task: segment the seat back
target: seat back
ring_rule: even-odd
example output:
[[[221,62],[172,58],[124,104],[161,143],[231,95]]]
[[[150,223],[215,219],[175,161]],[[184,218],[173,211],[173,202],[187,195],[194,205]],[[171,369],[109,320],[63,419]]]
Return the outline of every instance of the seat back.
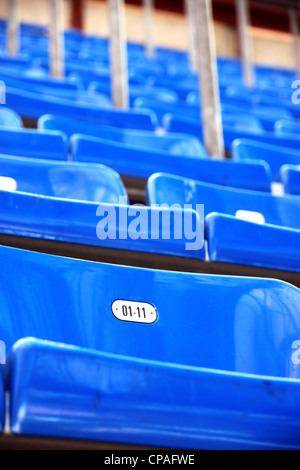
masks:
[[[238,139],[233,142],[231,151],[233,159],[237,161],[253,161],[264,160],[270,167],[273,181],[280,181],[280,170],[283,165],[288,164],[293,164],[295,165],[300,164],[300,150],[293,149],[276,145],[276,141],[271,145],[267,143],[257,142],[256,140],[242,139]]]
[[[6,393],[4,380],[2,366],[0,366],[0,433],[3,433],[5,428],[6,422]],[[6,361],[6,357],[1,356],[1,364],[4,364]],[[3,341],[2,344],[4,344]]]
[[[229,264],[235,266],[239,272],[244,273],[248,267],[254,267],[252,273],[257,273],[257,270],[265,270],[264,274],[268,277],[276,278],[279,273],[285,273],[285,281],[300,287],[300,255],[299,251],[300,237],[300,231],[279,226],[255,223],[230,215],[218,213],[210,213],[205,220],[205,234],[207,239],[208,255],[208,259],[212,262],[223,263],[223,267]]]
[[[294,165],[284,165],[281,167],[280,174],[280,179],[282,182],[284,188],[284,192],[285,194],[294,195],[300,195],[300,160],[298,166]]]
[[[207,153],[199,140],[194,137],[182,134],[160,135],[147,131],[137,131],[126,129],[119,129],[96,125],[92,125],[73,119],[69,119],[48,115],[41,118],[38,124],[39,128],[45,130],[58,130],[65,133],[70,138],[76,134],[103,139],[141,149],[148,150],[164,151],[173,154],[177,154],[199,156],[207,156]]]
[[[47,161],[16,157],[0,156],[0,173],[1,177],[10,178],[15,179],[17,191],[21,192],[60,198],[87,201],[92,201],[100,203],[118,203],[120,198],[124,198],[127,202],[127,194],[120,177],[115,171],[102,165],[74,163],[66,163],[55,161]]]
[[[90,123],[97,123],[108,126],[114,126],[122,128],[129,128],[145,130],[154,130],[157,126],[157,119],[154,113],[140,110],[120,110],[103,107],[100,108],[98,105],[74,103],[59,97],[51,97],[51,101],[47,95],[14,88],[7,87],[6,92],[7,105],[22,116],[22,117],[35,120],[46,114],[56,114],[71,118],[75,117]]]
[[[102,248],[100,260],[103,260],[103,250],[115,250],[120,253],[114,257],[114,262],[118,263],[123,253],[127,254],[127,264],[134,262],[134,252],[193,259],[205,259],[204,232],[204,220],[199,213],[189,209],[159,207],[131,206],[127,205],[127,197],[121,197],[117,204],[103,203],[37,195],[15,191],[11,192],[2,190],[0,194],[1,205],[0,232],[5,243],[11,246],[18,246],[41,251],[86,259],[86,256],[92,256],[92,260],[100,258],[97,254]]]
[[[6,128],[11,129],[9,128],[16,129],[21,129],[23,128],[23,124],[21,118],[17,113],[10,109],[3,106],[0,106],[0,129]],[[0,98],[1,100],[1,81],[0,83]],[[4,104],[0,101],[0,105]]]
[[[0,154],[42,159],[57,160],[68,161],[68,141],[66,136],[64,133],[57,131],[40,131],[25,129],[4,129],[0,128]]]
[[[296,150],[299,149],[300,140],[295,136],[279,136],[269,132],[255,131],[251,131],[232,126],[224,125],[223,128],[224,145],[226,150],[230,151],[233,142],[237,139],[241,139],[254,140],[258,142],[284,147]],[[170,115],[164,119],[164,127],[167,132],[181,132],[195,136],[202,140],[203,130],[200,122],[193,119],[180,117]]]
[[[276,121],[274,128],[276,134],[284,136],[293,134],[298,137],[300,136],[300,127],[299,123],[295,120],[281,120],[283,119]]]
[[[70,142],[71,154],[71,158],[75,161],[98,162],[115,169],[119,174],[127,176],[146,179],[158,171],[167,172],[180,176],[188,177],[221,185],[271,192],[271,175],[267,165],[263,163],[242,163],[209,159],[203,153],[203,159],[196,156],[170,154],[160,151],[139,149],[126,144],[87,137],[79,135],[74,135]]]
[[[147,189],[148,204],[178,204],[182,207],[190,205],[195,209],[197,204],[204,205],[204,211],[205,217],[209,214],[214,212],[236,216],[251,221],[298,229],[300,228],[300,198],[289,196],[276,196],[264,193],[233,188],[228,188],[187,179],[161,173],[152,175],[148,180]]]
[[[299,410],[297,406],[299,391],[299,380],[240,374],[202,368],[182,366],[174,364],[116,355],[32,338],[24,338],[16,343],[9,357],[10,423],[13,433],[107,442],[118,442],[123,444],[186,449],[246,450],[273,449],[298,449]],[[292,343],[292,354],[287,350],[281,335],[275,339],[276,347],[287,353],[290,361],[295,363],[294,368],[298,370],[299,342]],[[238,362],[242,362],[244,357],[240,342],[236,340]],[[252,343],[255,332],[250,327],[246,336],[246,344]],[[195,461],[188,454],[176,458],[187,463]],[[150,450],[149,462],[155,464],[158,456],[152,455]],[[262,355],[257,362],[268,360],[262,347]],[[261,331],[258,324],[253,325],[254,329]],[[263,329],[273,326],[267,322]],[[246,306],[244,318],[248,317]],[[213,347],[219,349],[218,341]],[[267,335],[270,339],[270,329]],[[278,398],[284,396],[284,400]]]
[[[134,107],[138,109],[145,109],[152,110],[157,116],[160,122],[163,126],[165,119],[169,119],[169,116],[178,117],[179,119],[186,117],[201,122],[201,114],[199,106],[190,106],[181,102],[171,104],[161,101],[156,101],[146,97],[136,99]],[[242,110],[237,110],[233,113],[224,111],[222,115],[224,125],[232,126],[240,130],[243,130],[251,132],[263,132],[264,129],[258,117],[255,116],[248,112],[247,114],[242,112]]]
[[[273,280],[206,275],[132,268],[63,258],[4,247],[0,248],[2,268],[0,272],[2,313],[0,320],[1,336],[9,351],[16,341],[27,336],[145,360],[161,361],[166,363],[244,373],[285,377],[294,377],[295,372],[291,358],[293,342],[299,338],[300,328],[299,305],[299,290],[288,284]]]

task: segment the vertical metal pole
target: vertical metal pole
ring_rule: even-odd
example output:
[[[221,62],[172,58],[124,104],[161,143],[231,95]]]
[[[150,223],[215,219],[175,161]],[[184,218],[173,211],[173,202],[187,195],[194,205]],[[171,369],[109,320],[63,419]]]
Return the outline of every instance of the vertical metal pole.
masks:
[[[128,95],[128,81],[127,58],[126,40],[124,30],[124,23],[125,19],[124,4],[124,0],[108,0],[108,5],[110,29],[110,49],[111,71],[112,95],[113,105],[118,108],[124,109],[128,108],[128,104],[129,100]]]
[[[293,36],[294,41],[295,53],[295,63],[297,72],[300,77],[300,44],[299,31],[298,14],[297,10],[291,9],[289,9],[290,28]]]
[[[64,63],[64,49],[63,26],[63,0],[50,0],[51,17],[50,34],[50,70],[52,78],[58,79],[63,78],[65,74]]]
[[[145,33],[146,51],[147,55],[149,58],[153,58],[155,54],[154,50],[153,31],[153,0],[143,0],[144,7],[145,25]]]
[[[241,52],[242,59],[243,75],[245,83],[248,87],[252,87],[255,85],[255,81],[253,63],[253,59],[252,42],[249,33],[250,20],[248,0],[236,0],[237,22],[238,33]]]
[[[19,27],[18,4],[18,0],[7,0],[8,8],[7,31],[7,51],[8,55],[13,56],[18,55],[19,51],[19,43],[20,39],[19,34]]]
[[[190,66],[192,70],[197,71],[198,67],[197,66],[197,55],[196,51],[197,45],[197,32],[195,23],[193,20],[193,15],[194,9],[193,5],[195,1],[196,0],[185,0],[185,12],[187,20],[188,31],[189,49],[190,62]]]
[[[201,95],[201,107],[204,145],[210,156],[214,158],[225,158],[222,121],[219,90],[219,86],[217,69],[216,50],[211,0],[195,0],[193,16],[197,26],[198,45],[197,49],[197,53],[199,69],[199,84]]]

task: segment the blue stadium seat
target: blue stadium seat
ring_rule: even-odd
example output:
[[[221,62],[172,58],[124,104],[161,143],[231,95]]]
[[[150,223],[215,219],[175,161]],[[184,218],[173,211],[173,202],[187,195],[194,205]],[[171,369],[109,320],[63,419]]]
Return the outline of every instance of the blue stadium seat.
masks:
[[[127,199],[126,191],[118,174],[112,169],[102,165],[75,163],[33,159],[0,155],[0,172],[1,178],[10,178],[14,180],[16,184],[16,191],[23,193],[28,193],[53,197],[85,201],[92,201],[106,203],[118,203],[120,197]]]
[[[81,250],[86,253],[85,247],[94,247],[92,260],[96,255],[95,248],[110,249],[121,251],[147,253],[193,259],[205,259],[204,234],[204,219],[196,212],[188,208],[183,211],[179,208],[151,208],[143,206],[129,206],[127,196],[118,197],[117,203],[103,203],[47,196],[17,191],[11,192],[3,189],[0,193],[0,234],[15,237],[19,240],[13,239],[12,245],[17,247],[24,242],[24,237],[30,241],[30,247],[35,248],[35,240],[42,245],[42,250],[48,252],[49,245],[48,241],[55,242],[55,255],[58,247],[63,256],[69,248],[73,257],[81,257]],[[186,225],[183,233],[183,220]],[[114,196],[107,196],[111,201]]]
[[[151,78],[148,78],[147,82],[157,87],[167,88],[172,90],[176,93],[180,100],[184,102],[189,94],[189,93],[194,92],[199,92],[199,86],[197,80],[195,81],[194,77],[188,77],[185,79],[177,81],[171,76],[156,76],[152,75]]]
[[[248,139],[267,144],[276,145],[281,147],[285,147],[296,150],[300,148],[300,139],[295,136],[280,136],[267,132],[259,132],[257,131],[253,132],[245,130],[245,128],[230,126],[224,124],[223,128],[224,144],[226,150],[230,151],[233,141],[237,139]],[[201,140],[202,140],[203,130],[200,122],[194,119],[179,117],[170,115],[165,118],[164,125],[166,132],[180,132],[195,136]]]
[[[75,99],[83,90],[83,86],[79,80],[71,79],[67,78],[67,79],[54,80],[47,76],[38,76],[37,70],[34,75],[32,69],[24,73],[21,78],[19,72],[9,67],[3,67],[1,71],[1,79],[5,81],[6,87],[16,88],[22,90],[34,91],[40,93],[61,97],[72,97]]]
[[[299,122],[294,121],[290,120],[279,120],[275,123],[274,128],[274,130],[277,135],[286,136],[290,135],[294,135],[298,137],[300,136],[300,126]]]
[[[59,87],[57,82],[54,82],[56,86],[51,85],[50,80],[42,79],[36,79],[32,78],[25,81],[9,77],[10,78],[5,78],[6,87],[12,91],[14,89],[20,92],[39,94],[41,98],[41,106],[46,106],[46,100],[56,100],[57,98],[58,109],[62,109],[61,105],[69,103],[76,105],[96,105],[102,108],[112,109],[111,101],[109,97],[104,94],[87,92],[88,90],[80,89],[76,83],[71,81],[66,85],[63,84]],[[58,100],[64,100],[62,102]]]
[[[198,73],[192,68],[188,52],[156,47],[154,58],[147,57],[145,44],[126,42],[129,110],[116,109],[112,101],[110,40],[67,29],[63,34],[65,79],[51,78],[49,27],[20,23],[18,57],[7,56],[7,21],[0,20],[0,306],[0,435],[0,448],[24,446],[75,446],[146,447],[173,449],[277,449],[300,449],[300,415],[298,403],[300,380],[300,107],[294,101],[300,82],[295,70],[255,64],[255,87],[245,87],[242,59],[217,57],[217,71],[226,160],[209,155],[204,143]]]
[[[250,221],[238,219],[237,217],[218,213],[211,213],[206,217],[205,224],[205,232],[207,240],[208,252],[208,257],[211,262],[227,263],[238,265],[251,266],[257,268],[271,269],[275,271],[279,270],[294,273],[300,273],[300,256],[299,252],[300,236],[300,231],[267,224],[254,223]]]
[[[289,110],[278,107],[272,106],[267,106],[257,105],[249,107],[249,105],[237,102],[233,102],[229,100],[222,96],[221,103],[222,112],[227,114],[231,113],[238,114],[250,115],[255,117],[259,119],[260,123],[262,124],[266,131],[270,132],[274,132],[274,127],[277,121],[281,119],[286,119],[290,120],[293,119],[292,113]],[[200,106],[199,93],[190,93],[187,98],[187,104],[191,106],[191,107]]]
[[[193,107],[181,102],[175,103],[168,103],[160,101],[156,101],[146,97],[136,99],[134,104],[134,108],[139,109],[147,109],[153,111],[158,118],[160,125],[164,127],[164,121],[169,119],[169,114],[180,119],[183,117],[194,119],[201,122],[201,112],[199,107]],[[226,112],[226,108],[222,114],[224,124],[255,132],[261,132],[265,130],[258,117],[252,115],[248,108],[247,113],[240,110],[235,110],[235,112]]]
[[[163,135],[155,133],[152,131],[140,131],[128,129],[120,129],[109,127],[96,125],[92,125],[73,119],[67,119],[49,115],[41,118],[38,122],[39,129],[44,130],[58,130],[66,134],[70,138],[76,134],[81,134],[87,136],[95,137],[111,141],[112,142],[125,144],[135,148],[139,148],[147,150],[152,149],[152,150],[163,151],[173,154],[188,155],[204,157],[208,156],[203,146],[197,138],[182,134]]]
[[[186,449],[244,448],[299,448],[298,418],[299,374],[297,343],[300,330],[298,308],[299,290],[288,284],[273,280],[207,275],[149,270],[67,259],[2,247],[0,251],[2,268],[0,275],[2,299],[1,331],[10,353],[8,357],[10,401],[10,422],[13,433],[57,437],[64,437]]]
[[[150,177],[147,184],[147,198],[149,205],[154,204],[167,204],[169,205],[178,204],[183,208],[185,204],[189,204],[195,209],[197,204],[204,205],[204,213],[205,217],[211,213],[220,213],[235,216],[243,217],[247,220],[254,220],[263,223],[300,230],[300,198],[289,196],[277,196],[267,193],[224,187],[166,174],[158,173]]]
[[[16,112],[23,118],[37,120],[43,115],[50,113],[72,118],[75,117],[86,122],[102,125],[112,126],[145,130],[154,130],[157,126],[157,119],[155,113],[144,110],[121,110],[98,106],[98,105],[74,103],[69,100],[65,99],[46,95],[19,89],[7,87],[6,92],[6,97],[7,105]]]
[[[148,150],[136,148],[125,144],[101,139],[91,138],[75,134],[71,140],[71,153],[73,161],[97,162],[108,166],[114,169],[123,176],[126,176],[146,179],[158,171],[171,173],[176,175],[183,176],[221,185],[270,192],[271,190],[271,174],[268,167],[264,162],[236,164],[239,162],[216,160],[205,158],[205,152],[202,159],[197,156],[184,155],[184,148],[182,148],[182,154],[171,154],[157,150]]]
[[[300,272],[299,264],[300,220],[300,198],[291,196],[276,196],[260,192],[241,190],[223,187],[163,174],[155,174],[148,180],[147,191],[147,199],[149,204],[178,204],[182,207],[190,207],[197,210],[197,204],[205,219],[205,237],[207,241],[209,260],[223,263],[240,264],[262,268],[295,272]]]
[[[25,129],[8,129],[0,128],[0,154],[12,155],[16,156],[42,159],[59,160],[67,161],[69,157],[68,142],[67,136],[63,133],[58,131],[40,131]]]
[[[5,398],[6,393],[4,380],[2,366],[0,366],[0,433],[3,433],[6,423],[6,396]],[[2,357],[1,359],[1,363],[2,365],[6,361],[6,357]],[[3,342],[3,346],[4,352],[6,349]]]
[[[280,91],[276,90],[276,86],[274,83],[266,90],[249,90],[248,88],[234,85],[228,87],[225,92],[226,97],[233,101],[238,103],[243,102],[251,106],[255,105],[270,106],[280,107],[284,110],[286,110],[291,113],[294,118],[299,118],[300,116],[299,106],[293,104],[291,97],[292,93],[290,92],[289,96],[283,97],[277,96]],[[285,88],[291,90],[292,81],[287,81]]]
[[[5,106],[0,105],[0,129],[5,128],[21,129],[23,128],[23,124],[21,118],[17,113],[10,109],[5,107]]]
[[[142,99],[145,97],[153,102],[154,101],[162,102],[168,104],[172,104],[178,102],[178,98],[177,93],[169,89],[144,85],[139,85],[129,84],[129,90],[128,88],[129,97],[129,101],[130,107],[133,107],[135,101],[142,97]],[[98,85],[97,82],[93,83],[93,82],[89,84],[88,90],[92,91],[95,93],[100,93],[104,90],[109,93],[109,96],[111,96],[110,89],[110,83],[108,88],[103,87],[103,83]]]
[[[163,125],[165,115],[171,114],[174,115],[181,115],[189,117],[196,119],[200,119],[200,109],[195,107],[189,106],[185,103],[181,101],[174,103],[167,103],[149,98],[150,97],[141,96],[134,101],[133,106],[136,109],[148,109],[153,111],[156,115],[160,124]]]
[[[285,194],[294,195],[300,195],[300,160],[298,166],[292,165],[284,165],[281,167],[280,174],[280,179],[283,185],[284,191]]]
[[[300,164],[300,146],[298,150],[280,146],[274,141],[272,145],[267,143],[259,142],[255,139],[237,139],[232,143],[231,154],[233,159],[237,161],[265,161],[269,166],[271,170],[272,178],[275,181],[280,181],[280,170],[283,165],[287,164],[291,164],[295,165]]]
[[[28,67],[30,67],[30,57],[25,55],[17,57],[13,57],[6,55],[0,54],[0,60],[1,68],[3,65],[3,67],[7,66],[12,67],[15,69],[19,71],[23,71]]]
[[[278,108],[267,106],[257,106],[250,108],[246,106],[233,105],[223,100],[222,103],[222,108],[223,112],[228,114],[233,112],[236,113],[242,113],[249,114],[257,118],[263,127],[266,132],[274,133],[274,127],[279,118],[284,117],[288,119],[292,119],[292,115],[289,111]]]

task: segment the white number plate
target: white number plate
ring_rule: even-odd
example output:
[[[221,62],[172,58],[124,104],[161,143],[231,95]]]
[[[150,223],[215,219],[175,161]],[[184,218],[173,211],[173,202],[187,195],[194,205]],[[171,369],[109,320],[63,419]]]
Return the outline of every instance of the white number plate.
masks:
[[[112,311],[114,316],[118,319],[122,321],[137,323],[152,324],[156,322],[157,318],[157,312],[154,306],[148,303],[129,301],[116,300],[112,305]]]

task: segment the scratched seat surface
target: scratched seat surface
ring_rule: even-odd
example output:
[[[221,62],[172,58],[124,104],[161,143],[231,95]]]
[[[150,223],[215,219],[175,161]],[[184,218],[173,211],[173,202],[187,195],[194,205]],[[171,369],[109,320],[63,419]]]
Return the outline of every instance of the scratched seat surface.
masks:
[[[102,165],[74,163],[33,159],[0,155],[0,173],[1,177],[13,179],[15,183],[15,189],[19,192],[48,196],[66,199],[112,203],[118,203],[119,198],[124,198],[127,202],[127,194],[123,184],[119,175],[112,169]]]
[[[0,321],[1,336],[10,350],[15,342],[26,337],[37,338],[43,342],[29,340],[19,342],[8,359],[11,397],[11,426],[15,433],[41,435],[187,448],[298,447],[299,414],[297,404],[300,382],[295,345],[300,333],[299,306],[299,290],[280,281],[159,271],[80,261],[0,247],[2,313]]]
[[[83,136],[89,136],[107,140],[117,143],[129,145],[135,148],[149,149],[165,151],[172,154],[177,154],[207,157],[207,153],[204,147],[197,138],[182,134],[175,133],[171,135],[161,135],[150,131],[140,131],[128,129],[120,129],[111,127],[88,124],[75,119],[67,119],[56,116],[47,115],[40,118],[38,123],[39,129],[46,130],[54,130],[63,132],[70,138],[75,135],[79,134]]]
[[[282,166],[286,164],[291,164],[296,165],[300,164],[300,146],[296,149],[290,149],[292,148],[277,146],[275,142],[271,145],[267,143],[257,142],[256,140],[242,139],[238,139],[233,142],[231,151],[233,159],[237,161],[262,160],[266,162],[270,167],[273,180],[280,181],[280,171]]]
[[[259,162],[255,163],[241,163],[229,161],[213,160],[205,157],[205,152],[202,158],[181,154],[171,154],[157,150],[149,150],[133,147],[128,144],[87,137],[80,135],[74,135],[70,142],[71,158],[75,161],[98,162],[115,169],[120,175],[130,176],[140,178],[148,178],[158,171],[170,172],[182,176],[191,177],[199,180],[227,186],[237,187],[269,192],[271,191],[271,174],[267,165]]]
[[[205,216],[213,212],[236,216],[245,217],[245,219],[273,225],[296,229],[300,230],[300,198],[291,196],[278,196],[261,192],[225,187],[201,182],[190,179],[161,173],[158,173],[151,176],[148,181],[147,188],[147,196],[149,204],[179,204],[182,208],[186,204],[190,204],[195,208],[197,204],[204,205],[204,210]]]
[[[299,160],[299,165],[283,165],[280,170],[280,179],[283,185],[284,191],[285,194],[296,195],[300,196],[300,162]]]
[[[68,140],[66,135],[59,131],[40,131],[25,129],[8,129],[0,128],[0,154],[12,155],[22,157],[36,158],[41,159],[59,160],[68,161]]]

